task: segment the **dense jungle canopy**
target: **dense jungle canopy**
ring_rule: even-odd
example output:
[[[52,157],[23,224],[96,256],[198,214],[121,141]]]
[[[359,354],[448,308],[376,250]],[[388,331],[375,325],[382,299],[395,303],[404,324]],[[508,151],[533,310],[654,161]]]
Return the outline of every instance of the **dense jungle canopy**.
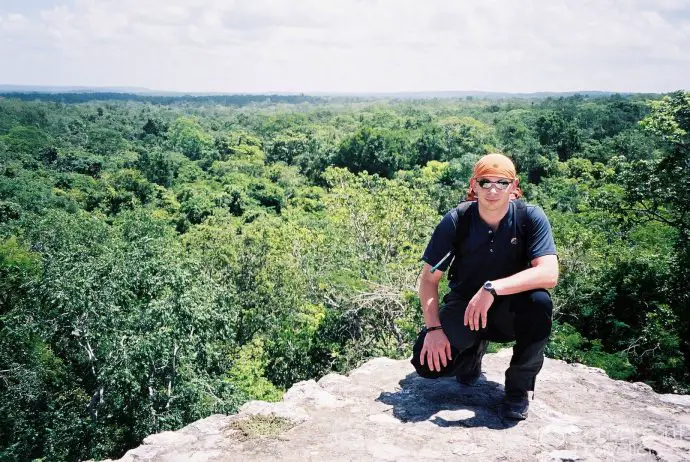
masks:
[[[372,356],[406,357],[423,322],[415,289],[423,248],[442,215],[463,198],[472,164],[484,153],[500,150],[515,160],[529,202],[540,205],[550,219],[559,253],[561,279],[553,293],[557,315],[548,356],[604,368],[614,378],[646,382],[661,392],[690,393],[690,314],[687,289],[690,278],[690,93],[678,92],[663,96],[573,96],[568,98],[381,100],[294,97],[281,100],[189,98],[142,102],[111,95],[77,95],[42,101],[31,95],[0,97],[0,460],[72,460],[118,456],[152,433],[179,427],[213,413],[231,413],[249,399],[276,400],[293,382],[351,369]]]

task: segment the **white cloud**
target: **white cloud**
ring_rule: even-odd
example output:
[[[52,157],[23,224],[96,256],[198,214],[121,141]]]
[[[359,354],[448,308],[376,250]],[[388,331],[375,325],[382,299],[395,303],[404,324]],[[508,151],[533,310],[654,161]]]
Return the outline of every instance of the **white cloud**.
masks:
[[[0,16],[0,29],[6,33],[10,34],[19,32],[23,30],[26,26],[27,22],[26,18],[22,14],[12,13],[4,17]]]
[[[601,89],[625,91],[666,91],[687,86],[690,73],[690,6],[686,0],[591,0],[576,2],[565,0],[483,0],[450,2],[441,0],[360,0],[340,1],[310,0],[77,0],[26,17],[17,13],[0,16],[0,62],[9,63],[0,70],[0,82],[35,84],[72,84],[146,86],[150,88],[195,91],[355,91],[470,90],[523,91]]]

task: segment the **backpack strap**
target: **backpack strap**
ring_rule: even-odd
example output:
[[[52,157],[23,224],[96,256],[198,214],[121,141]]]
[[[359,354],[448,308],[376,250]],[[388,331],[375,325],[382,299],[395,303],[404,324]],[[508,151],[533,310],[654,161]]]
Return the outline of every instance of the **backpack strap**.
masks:
[[[522,257],[525,262],[527,267],[531,263],[528,261],[527,254],[528,249],[527,242],[528,236],[531,236],[532,226],[531,221],[527,215],[527,203],[523,200],[514,200],[513,202],[516,208],[516,216],[514,222],[513,239],[516,239],[515,243],[521,247]]]
[[[451,217],[456,231],[453,241],[453,247],[454,257],[449,266],[448,279],[451,280],[454,278],[456,270],[456,263],[459,262],[462,252],[462,245],[468,236],[470,228],[469,212],[471,208],[477,208],[477,201],[461,201],[458,205],[451,213]]]
[[[471,207],[477,207],[477,201],[462,201],[451,213],[451,215],[456,233],[453,242],[453,248],[455,249],[456,253],[460,251],[461,245],[469,234],[470,220],[464,219]]]
[[[462,243],[469,233],[469,220],[464,220],[463,218],[471,206],[477,202],[475,201],[462,201],[450,212],[455,232],[452,244],[452,249],[435,265],[430,269],[430,273],[434,273],[440,265],[450,257],[453,256],[449,269],[452,268],[453,263],[455,260],[455,253],[459,247],[455,244],[458,242]]]

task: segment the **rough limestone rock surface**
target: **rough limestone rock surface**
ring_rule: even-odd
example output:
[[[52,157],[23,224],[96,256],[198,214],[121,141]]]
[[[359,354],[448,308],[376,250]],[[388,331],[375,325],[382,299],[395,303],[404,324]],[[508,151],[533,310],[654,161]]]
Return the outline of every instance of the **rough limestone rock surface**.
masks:
[[[127,452],[121,461],[260,461],[270,460],[329,461],[333,460],[420,461],[472,460],[477,461],[593,461],[599,460],[670,461],[690,460],[690,396],[656,394],[645,384],[611,380],[599,369],[547,359],[538,380],[528,419],[520,422],[504,421],[499,416],[505,370],[510,359],[511,349],[484,357],[484,375],[477,385],[469,387],[457,383],[454,378],[431,380],[420,378],[407,360],[373,359],[346,376],[330,374],[317,381],[306,381],[295,384],[278,403],[248,402],[233,416],[214,415],[179,430],[149,436],[141,446]],[[288,419],[290,427],[271,435],[246,435],[236,425],[258,415]]]

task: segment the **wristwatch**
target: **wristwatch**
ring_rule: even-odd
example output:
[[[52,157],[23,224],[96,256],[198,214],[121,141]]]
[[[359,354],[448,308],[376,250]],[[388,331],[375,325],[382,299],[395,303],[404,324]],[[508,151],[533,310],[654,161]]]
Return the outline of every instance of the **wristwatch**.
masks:
[[[490,281],[486,281],[483,286],[483,289],[487,291],[493,295],[495,297],[494,298],[498,296],[496,292],[492,282]]]

